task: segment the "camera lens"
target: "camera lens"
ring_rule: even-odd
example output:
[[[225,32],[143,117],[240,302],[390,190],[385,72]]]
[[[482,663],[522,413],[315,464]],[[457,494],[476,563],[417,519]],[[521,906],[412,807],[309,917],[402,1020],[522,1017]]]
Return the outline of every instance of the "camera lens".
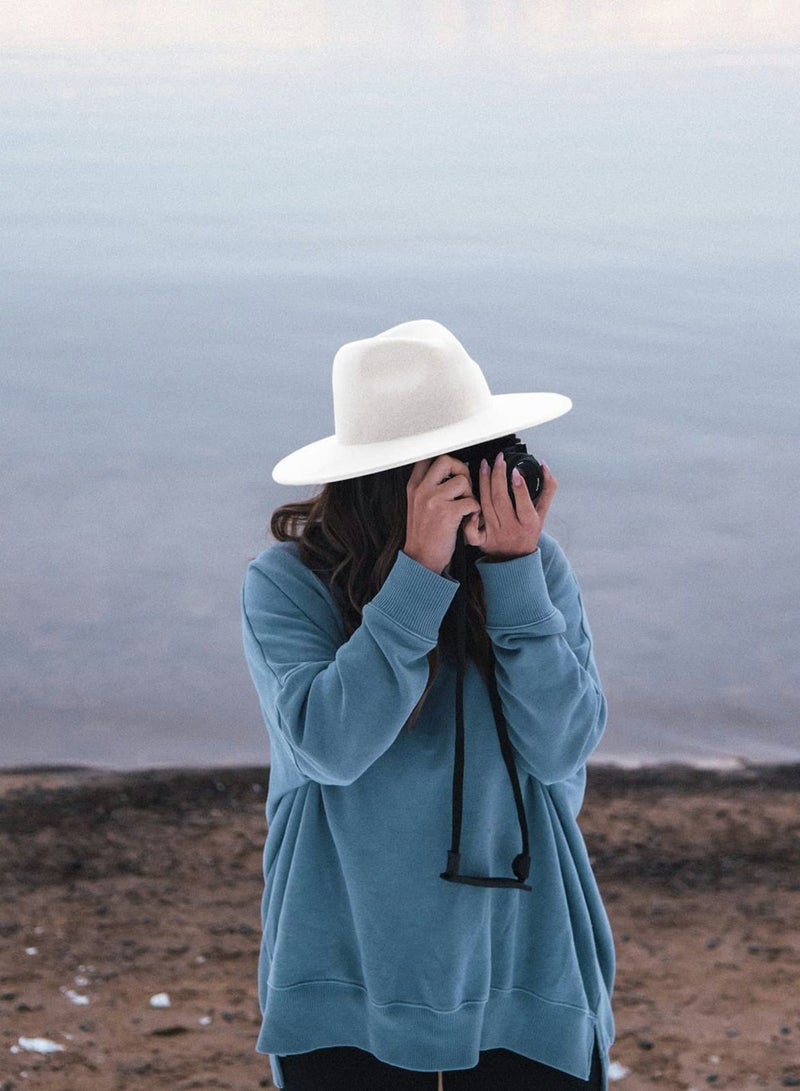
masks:
[[[513,502],[514,492],[511,476],[514,466],[518,469],[525,481],[532,499],[535,503],[543,488],[543,472],[540,464],[527,450],[523,442],[515,434],[502,437],[453,452],[453,457],[467,463],[472,481],[474,496],[479,497],[479,468],[481,459],[486,458],[491,469],[498,452],[502,451],[506,462],[509,494]]]
[[[506,455],[508,473],[509,489],[513,499],[513,486],[511,480],[511,475],[513,468],[517,469],[523,477],[525,481],[532,499],[535,502],[540,494],[544,485],[542,468],[539,462],[531,455],[527,453],[521,454]]]

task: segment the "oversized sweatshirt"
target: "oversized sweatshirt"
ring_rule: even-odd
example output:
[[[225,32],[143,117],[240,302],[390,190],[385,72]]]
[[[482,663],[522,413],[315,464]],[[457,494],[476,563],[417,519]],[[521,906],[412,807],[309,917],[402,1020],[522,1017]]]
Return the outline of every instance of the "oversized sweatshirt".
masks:
[[[247,659],[271,742],[259,981],[262,1024],[256,1049],[270,1054],[277,1086],[284,1086],[277,1056],[336,1046],[358,1047],[397,1067],[434,1071],[474,1067],[482,1049],[505,1048],[586,1079],[595,1042],[604,1065],[614,1032],[610,1004],[614,962],[611,934],[577,821],[585,786],[585,764],[605,728],[606,708],[593,657],[591,636],[574,572],[556,541],[544,534],[536,553],[502,563],[477,562],[485,594],[487,628],[496,658],[496,679],[522,789],[531,845],[530,891],[453,884],[442,880],[450,840],[454,736],[455,665],[444,656],[416,724],[403,728],[429,680],[428,657],[458,586],[454,580],[428,570],[401,552],[379,592],[364,607],[360,627],[346,640],[340,611],[325,584],[300,561],[294,543],[276,543],[250,564],[243,586],[243,633]],[[464,680],[465,774],[461,854],[464,874],[507,875],[521,835],[486,684],[471,661]]]

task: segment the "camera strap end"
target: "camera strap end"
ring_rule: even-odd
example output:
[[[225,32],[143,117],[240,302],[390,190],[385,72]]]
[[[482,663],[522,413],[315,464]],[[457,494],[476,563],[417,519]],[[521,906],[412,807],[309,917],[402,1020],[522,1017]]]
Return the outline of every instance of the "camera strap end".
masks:
[[[459,875],[460,871],[460,853],[449,850],[447,856],[447,863],[445,872],[440,877],[448,879]]]

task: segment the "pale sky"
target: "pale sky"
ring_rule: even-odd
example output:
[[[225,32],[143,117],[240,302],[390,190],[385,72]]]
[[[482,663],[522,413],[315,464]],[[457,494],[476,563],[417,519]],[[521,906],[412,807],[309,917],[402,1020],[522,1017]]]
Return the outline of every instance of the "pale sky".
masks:
[[[0,54],[16,51],[134,49],[173,46],[285,50],[322,50],[349,45],[382,50],[404,43],[433,50],[469,40],[473,30],[497,40],[498,45],[514,43],[547,53],[573,49],[629,49],[660,50],[792,48],[800,45],[800,4],[795,0],[572,0],[531,0],[527,3],[493,0],[477,5],[460,0],[243,0],[221,4],[190,0],[56,0],[0,1]]]

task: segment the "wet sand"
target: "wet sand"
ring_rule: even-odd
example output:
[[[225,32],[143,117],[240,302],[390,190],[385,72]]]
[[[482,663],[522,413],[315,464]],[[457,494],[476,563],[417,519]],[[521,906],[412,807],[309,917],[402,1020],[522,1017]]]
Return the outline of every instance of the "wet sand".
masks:
[[[86,770],[48,770],[0,773],[0,1091],[119,1091],[269,1088],[269,1063],[252,1050],[259,1023],[255,979],[258,945],[266,770],[176,770],[123,774]],[[619,1038],[612,1054],[624,1090],[800,1087],[800,766],[716,773],[669,767],[636,771],[594,766],[581,822],[615,931],[619,962],[614,1004]],[[45,1039],[62,1049],[45,1055],[36,1039]],[[152,1006],[151,998],[167,993],[169,1006]]]

